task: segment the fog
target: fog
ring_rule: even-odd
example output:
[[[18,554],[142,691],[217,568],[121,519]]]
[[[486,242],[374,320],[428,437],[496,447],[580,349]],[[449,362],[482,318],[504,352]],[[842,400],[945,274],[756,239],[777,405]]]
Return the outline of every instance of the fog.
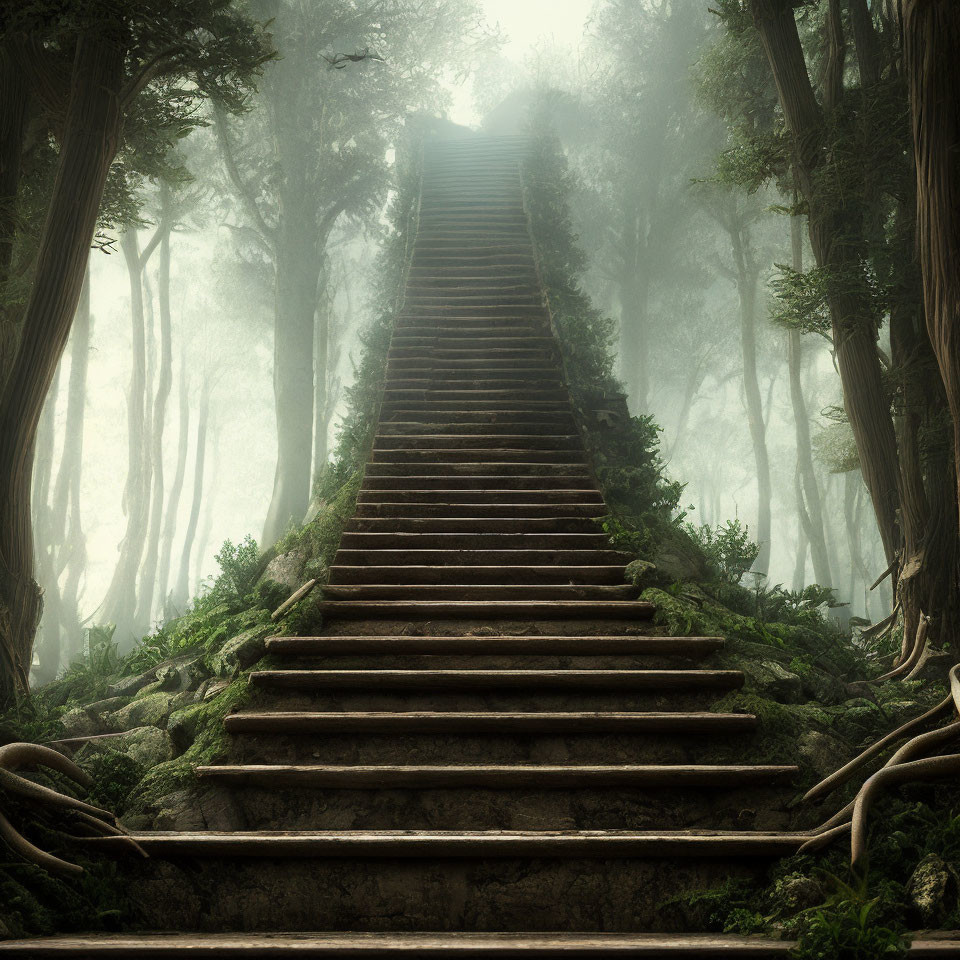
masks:
[[[787,365],[789,332],[770,318],[777,308],[771,282],[793,255],[790,217],[775,208],[787,202],[769,186],[733,199],[727,189],[703,184],[716,174],[716,157],[729,147],[721,122],[696,88],[705,53],[717,40],[717,23],[699,4],[679,3],[658,19],[655,5],[571,0],[480,0],[481,27],[468,8],[461,27],[452,13],[433,63],[423,65],[423,25],[392,24],[402,36],[375,36],[369,48],[385,60],[363,59],[338,70],[307,56],[323,109],[345,113],[328,134],[350,145],[349,156],[320,170],[323,181],[354,177],[351,198],[323,243],[318,308],[328,331],[326,456],[333,450],[360,352],[360,333],[373,317],[377,248],[386,231],[394,150],[411,117],[429,115],[474,130],[526,133],[537,110],[559,138],[573,175],[572,222],[589,263],[583,282],[595,305],[621,323],[618,364],[633,414],[648,414],[659,424],[666,475],[687,485],[680,500],[689,523],[714,527],[738,519],[755,539],[761,507],[745,389],[741,301],[728,218],[738,218],[738,238],[748,238],[755,276],[756,371],[770,471],[771,509],[766,582],[796,589],[815,580],[798,515],[796,426]],[[294,53],[265,67],[265,88],[250,96],[248,113],[225,120],[211,115],[176,147],[186,173],[176,191],[181,208],[170,236],[170,312],[173,367],[161,442],[165,500],[179,469],[181,395],[189,408],[182,491],[176,504],[168,598],[155,596],[147,620],[124,622],[116,638],[126,648],[163,618],[180,612],[218,569],[215,557],[224,541],[264,540],[279,454],[274,388],[274,295],[256,217],[276,220],[276,158],[267,144],[270,134],[269,77],[297,62]],[[129,271],[119,243],[124,227],[106,225],[89,265],[91,334],[78,509],[86,545],[78,612],[87,628],[110,615],[103,607],[128,527],[129,395],[134,353]],[[860,472],[832,473],[851,441],[836,412],[843,404],[829,339],[813,332],[803,334],[802,386],[806,400],[833,583],[846,614],[882,616],[881,596],[868,608],[844,516],[845,493],[861,538],[866,573],[871,581],[886,565]],[[160,254],[154,250],[143,272],[146,445],[161,369]],[[68,343],[36,467],[56,478],[67,431],[67,390],[73,353]],[[138,242],[143,250],[160,221],[158,180],[143,177]],[[203,481],[192,538],[185,543],[197,479],[197,429],[204,391],[210,392]],[[326,57],[367,47],[346,30],[316,40]],[[634,6],[633,36],[618,35],[615,19]],[[186,594],[173,587],[185,555],[188,559]],[[241,196],[227,164],[236,164],[251,196]],[[320,142],[299,131],[305,162]],[[216,124],[224,123],[233,157],[226,159]],[[622,250],[629,229],[641,231],[630,254]],[[630,277],[616,258],[634,257]],[[372,169],[360,185],[357,169],[368,162]],[[628,207],[636,218],[632,228],[621,222]],[[638,341],[625,325],[643,325]],[[290,37],[276,33],[281,54]],[[72,636],[64,650],[81,648]]]

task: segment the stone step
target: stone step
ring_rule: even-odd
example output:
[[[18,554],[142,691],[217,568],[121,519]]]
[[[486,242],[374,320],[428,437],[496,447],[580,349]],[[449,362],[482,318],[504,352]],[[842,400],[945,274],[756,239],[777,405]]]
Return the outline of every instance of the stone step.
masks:
[[[382,517],[354,517],[345,527],[345,532],[380,533],[521,533],[595,533],[598,529],[593,518],[559,517],[526,518],[518,516],[498,518],[468,517],[459,518],[447,517],[419,517],[395,518]]]
[[[319,603],[319,612],[332,618],[353,619],[436,618],[463,619],[535,619],[539,618],[648,619],[653,615],[653,605],[633,600],[466,600],[462,601],[442,600],[433,601],[427,600],[332,600]],[[371,552],[371,560],[383,557],[392,551]],[[461,561],[472,552],[463,550],[457,559]],[[341,551],[337,556],[348,553],[352,556],[361,551]],[[418,551],[425,561],[431,551]],[[517,550],[517,555],[530,552]],[[475,551],[485,553],[493,551]]]
[[[526,411],[463,411],[444,414],[446,422],[436,422],[419,418],[407,421],[381,418],[378,428],[378,434],[385,437],[395,437],[428,433],[438,435],[514,435],[520,433],[552,436],[569,433],[576,430],[571,410],[541,413]]]
[[[595,520],[605,513],[604,508],[588,504],[480,504],[427,503],[419,505],[403,503],[358,504],[354,519],[399,519],[426,520],[430,519],[467,520]]]
[[[534,656],[553,655],[567,656],[596,655],[680,656],[692,659],[701,659],[723,648],[725,641],[718,637],[618,636],[490,636],[344,636],[330,635],[326,636],[279,636],[266,639],[266,650],[270,655],[300,657],[304,656],[367,655],[475,655],[494,654]]]
[[[746,831],[472,831],[341,831],[151,831],[131,831],[129,835],[152,857],[165,858],[374,858],[379,859],[428,858],[538,858],[587,859],[722,857],[784,857],[793,854],[810,835],[799,833],[754,833]],[[129,855],[129,846],[122,836],[89,837],[85,842],[95,851]]]
[[[474,403],[497,402],[509,404],[515,401],[519,403],[530,402],[540,403],[549,402],[569,402],[569,395],[565,387],[555,386],[541,387],[537,388],[523,384],[511,384],[505,389],[490,389],[465,385],[459,386],[452,389],[439,385],[425,389],[407,389],[394,387],[388,384],[383,391],[383,403],[396,406],[401,403],[414,402],[450,402],[459,403],[460,407],[469,406]]]
[[[377,453],[402,450],[423,451],[434,449],[448,450],[452,448],[478,450],[518,449],[562,451],[583,449],[582,440],[578,434],[556,434],[550,435],[522,433],[506,434],[466,434],[458,435],[425,433],[402,436],[378,434],[374,440],[374,449]]]
[[[423,317],[404,316],[398,319],[393,338],[395,343],[400,339],[414,338],[431,341],[437,338],[483,338],[512,339],[544,338],[543,326],[539,324],[531,324],[528,318],[505,318],[497,317],[486,319],[480,318],[475,321],[461,318],[463,322],[454,322],[446,317]]]
[[[628,957],[632,960],[769,960],[788,957],[795,942],[718,934],[514,933],[420,933],[400,932],[378,933],[167,933],[83,933],[0,942],[0,956],[19,959],[75,958],[81,960],[148,958],[171,960],[182,957],[224,960],[234,957],[255,957],[262,960],[292,956],[305,960],[347,960],[455,960],[488,957],[500,960],[544,960]],[[918,954],[916,940],[910,956],[947,957],[947,952]]]
[[[468,475],[457,475],[436,470],[433,474],[416,474],[411,476],[388,476],[366,475],[362,487],[364,491],[388,491],[392,492],[403,490],[437,491],[460,490],[492,490],[535,491],[551,489],[589,489],[595,485],[585,469],[560,473],[531,472],[515,473],[504,470],[495,474],[489,474],[478,470]]]
[[[437,465],[441,463],[483,464],[505,464],[511,462],[534,464],[555,464],[564,465],[585,464],[586,456],[582,449],[572,448],[557,450],[529,448],[522,444],[511,448],[505,444],[497,448],[480,447],[476,448],[463,447],[447,448],[428,446],[424,448],[392,448],[375,447],[369,463],[390,464],[418,464]]]
[[[414,357],[391,360],[386,367],[387,377],[426,377],[453,380],[467,380],[479,378],[501,378],[513,381],[527,379],[554,378],[560,375],[559,360],[528,361],[518,364],[507,361],[496,361],[485,364],[446,361],[424,360]]]
[[[455,583],[442,584],[388,583],[370,583],[326,586],[323,592],[325,599],[332,601],[526,601],[580,601],[633,600],[639,595],[639,589],[631,585],[553,584],[500,583],[496,584]]]
[[[447,460],[433,456],[426,462],[397,462],[378,457],[369,461],[364,475],[369,479],[391,478],[406,479],[421,477],[468,477],[477,478],[489,476],[504,477],[590,477],[590,471],[583,456],[576,457],[565,454],[560,462],[549,460],[544,461],[535,456],[527,457],[524,451],[524,459],[498,461],[486,458],[469,459],[462,456],[455,460]],[[456,455],[462,451],[453,451]],[[432,455],[435,451],[427,451]]]
[[[341,549],[348,550],[369,549],[375,551],[405,549],[420,550],[424,549],[445,550],[554,550],[561,549],[584,550],[602,550],[609,547],[609,537],[601,532],[579,533],[390,533],[344,532],[340,542]]]
[[[625,566],[632,559],[631,555],[610,549],[604,550],[544,549],[463,549],[447,550],[435,548],[416,548],[395,549],[345,548],[341,546],[335,557],[335,565],[356,566],[394,566],[447,564],[468,566],[527,565],[608,566],[618,564]]]
[[[605,508],[598,489],[580,486],[561,489],[542,488],[530,490],[508,489],[409,489],[382,491],[361,488],[358,494],[358,504],[403,503],[423,503],[441,506],[445,504],[465,505],[472,504],[564,504],[576,506],[588,505],[598,507],[602,514]]]
[[[529,565],[511,566],[465,566],[451,565],[418,567],[407,565],[390,567],[369,565],[352,567],[334,564],[330,569],[330,585],[367,583],[372,584],[484,584],[510,583],[515,584],[599,584],[622,585],[625,577],[623,565],[599,566],[533,566]]]
[[[615,787],[628,788],[715,788],[738,789],[749,786],[788,782],[798,775],[797,766],[749,765],[383,765],[260,764],[247,765],[199,766],[196,770],[198,777],[234,786],[264,786],[272,788],[305,788],[380,790],[389,789],[452,789],[468,787],[505,790],[528,789],[541,790]]]
[[[250,681],[257,687],[305,690],[355,689],[394,690],[468,690],[521,689],[531,691],[543,689],[672,691],[737,689],[743,685],[744,677],[740,671],[699,669],[674,670],[570,670],[488,670],[484,669],[444,670],[383,669],[339,670],[290,669],[255,671],[250,674]]]

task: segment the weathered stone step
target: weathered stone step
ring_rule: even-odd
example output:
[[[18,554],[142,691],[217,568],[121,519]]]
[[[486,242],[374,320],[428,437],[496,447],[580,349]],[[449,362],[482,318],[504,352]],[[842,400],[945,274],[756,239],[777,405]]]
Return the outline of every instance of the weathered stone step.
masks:
[[[652,605],[632,600],[467,600],[463,601],[397,600],[342,601],[332,600],[319,603],[320,612],[332,618],[354,619],[439,618],[462,619],[532,619],[545,618],[642,619],[652,617]],[[393,551],[374,551],[369,556],[375,562]],[[456,559],[462,562],[473,552],[464,549]],[[424,561],[432,551],[416,551]],[[346,559],[360,551],[341,551]],[[517,561],[522,562],[520,555],[535,552],[517,550]],[[479,553],[491,553],[495,551],[473,551]],[[600,556],[606,552],[596,551]]]
[[[535,388],[520,384],[512,384],[506,389],[492,389],[466,386],[452,389],[439,384],[427,389],[405,389],[388,386],[383,391],[384,403],[435,401],[456,401],[469,406],[472,402],[495,401],[507,402],[516,401],[532,401],[537,402],[566,401],[569,395],[565,387],[547,387]]]
[[[439,477],[482,477],[487,476],[510,477],[588,477],[589,473],[583,456],[566,456],[558,462],[533,456],[528,459],[496,461],[486,458],[468,459],[462,456],[453,461],[433,456],[428,463],[414,462],[395,462],[378,457],[367,464],[366,477],[370,479],[389,478],[415,478],[420,476]]]
[[[603,550],[609,548],[609,540],[606,534],[601,532],[579,533],[483,533],[414,533],[392,532],[379,533],[361,532],[344,532],[339,546],[346,550],[366,549],[370,550],[421,549],[427,548],[441,550],[526,550],[530,549],[549,550],[565,549],[578,550]]]
[[[501,488],[485,489],[408,489],[388,491],[361,488],[358,494],[358,503],[419,503],[438,504],[442,503],[461,504],[511,504],[542,503],[546,504],[563,503],[577,505],[589,504],[604,507],[598,489],[580,486],[554,489],[542,488],[523,490]]]
[[[512,269],[518,266],[530,269],[536,269],[532,248],[518,245],[508,251],[503,249],[479,251],[472,249],[433,248],[423,247],[415,252],[410,270],[420,272],[431,271],[440,274],[456,273],[464,270],[477,271]]]
[[[361,489],[370,491],[429,490],[437,491],[458,490],[504,490],[589,489],[595,486],[584,469],[554,474],[546,472],[515,474],[504,469],[495,474],[488,474],[478,470],[468,475],[458,475],[437,471],[432,474],[420,474],[409,476],[377,476],[367,472]]]
[[[638,597],[639,590],[631,585],[497,583],[422,584],[400,583],[333,585],[324,588],[324,598],[333,601],[443,601],[518,601],[629,600]]]
[[[624,581],[624,569],[623,565],[609,566],[503,566],[464,566],[452,565],[416,567],[408,565],[389,567],[371,565],[352,567],[334,564],[330,569],[330,581],[331,585],[355,583],[380,584],[496,584],[501,583],[524,584],[567,584],[572,582],[580,584],[604,584],[621,585]]]
[[[520,347],[491,347],[479,348],[467,346],[451,347],[411,347],[405,346],[391,347],[388,352],[388,360],[407,358],[415,358],[421,360],[444,361],[463,361],[484,364],[489,360],[506,360],[518,363],[529,360],[548,361],[556,359],[556,345],[554,343],[540,348]]]
[[[596,533],[598,529],[594,518],[560,517],[490,517],[411,517],[405,518],[383,517],[355,517],[346,524],[346,532],[379,533],[445,533],[449,534],[466,533],[521,533],[525,534],[544,533]]]
[[[509,447],[504,445],[498,448],[478,448],[460,447],[452,448],[428,447],[424,449],[406,448],[375,448],[370,462],[400,464],[453,462],[464,463],[506,462],[569,464],[585,462],[586,458],[582,449],[573,448],[557,450],[531,449],[524,446]]]
[[[447,711],[443,712],[400,711],[396,712],[271,711],[267,712],[241,712],[230,714],[223,721],[230,734],[282,733],[286,735],[347,734],[384,734],[391,735],[451,733],[513,734],[563,736],[604,733],[625,734],[715,735],[719,737],[753,732],[758,725],[755,715],[702,712],[542,712],[528,713]]]
[[[512,295],[496,299],[477,298],[429,297],[421,296],[405,298],[399,316],[403,318],[440,318],[458,323],[465,320],[477,320],[523,318],[529,323],[531,319],[543,322],[547,319],[546,305],[539,299]]]
[[[565,434],[543,435],[517,432],[511,435],[497,434],[480,435],[472,434],[455,435],[426,433],[401,436],[378,434],[374,441],[374,449],[379,452],[406,450],[448,449],[514,449],[519,448],[560,451],[582,448],[582,440],[578,434]]]
[[[470,270],[462,269],[454,274],[448,270],[433,274],[429,268],[411,266],[407,281],[410,286],[434,290],[439,289],[473,289],[480,290],[504,287],[514,288],[531,287],[539,292],[538,278],[534,265],[530,264],[525,269],[515,268],[506,270],[501,267],[474,268]]]
[[[551,391],[555,393],[566,392],[566,388],[562,384],[558,373],[551,375],[542,374],[538,377],[533,376],[510,378],[501,378],[494,376],[478,379],[475,374],[467,375],[460,378],[420,377],[416,378],[395,374],[389,376],[385,383],[386,391],[399,391],[416,396],[431,396],[439,392],[453,392],[458,396],[465,396],[464,391],[476,392],[480,391],[486,396],[492,391],[511,396],[519,396],[521,392],[535,391],[539,394]]]
[[[384,789],[435,789],[473,787],[492,789],[574,789],[586,787],[734,788],[788,782],[798,774],[799,767],[764,765],[508,765],[384,765],[261,764],[243,765],[201,766],[196,771],[199,777],[235,786],[302,787],[379,790]]]
[[[771,960],[788,957],[795,942],[724,934],[512,933],[407,933],[188,933],[107,933],[77,934],[0,942],[0,957],[46,960],[71,957],[80,960],[151,958],[169,960],[183,957],[224,960],[235,957],[255,957],[262,960],[292,956],[306,960],[346,960],[462,960],[489,957],[498,960],[544,960],[628,957],[632,960]],[[946,951],[930,952],[923,946],[931,943],[960,951],[960,945],[926,940],[914,942],[910,957],[950,957]]]
[[[266,647],[268,654],[283,656],[381,655],[455,655],[510,654],[535,656],[548,655],[601,655],[682,656],[692,659],[701,659],[723,648],[725,641],[719,637],[613,636],[414,636],[330,636],[279,636],[266,639]]]
[[[432,519],[543,519],[547,520],[578,519],[592,520],[602,516],[605,511],[602,507],[591,504],[551,504],[547,503],[523,504],[473,504],[427,503],[418,505],[405,503],[387,503],[359,503],[354,518]]]
[[[745,678],[740,671],[699,669],[673,670],[584,670],[571,668],[560,670],[497,670],[475,669],[450,670],[378,669],[350,670],[299,670],[291,669],[256,671],[250,674],[250,681],[259,687],[310,690],[348,689],[403,690],[573,689],[682,691],[687,690],[729,690],[741,687]]]
[[[455,321],[445,317],[432,317],[422,318],[405,316],[398,319],[393,339],[422,339],[433,340],[437,338],[447,339],[506,338],[507,340],[544,337],[544,327],[539,324],[531,324],[528,318],[504,318],[498,317],[481,319],[461,318]]]
[[[451,434],[496,435],[502,434],[535,433],[552,435],[569,433],[576,430],[571,410],[557,412],[501,411],[461,411],[444,414],[444,422],[419,418],[407,421],[381,418],[378,428],[379,434],[385,436],[399,436],[428,433],[447,435]]]

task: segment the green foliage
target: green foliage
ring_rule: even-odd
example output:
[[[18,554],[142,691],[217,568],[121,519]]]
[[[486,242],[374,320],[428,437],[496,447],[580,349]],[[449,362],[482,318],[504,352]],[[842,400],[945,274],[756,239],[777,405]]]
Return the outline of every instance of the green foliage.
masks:
[[[214,557],[221,571],[214,583],[213,590],[228,599],[240,601],[247,597],[252,590],[261,570],[261,555],[256,541],[248,534],[239,545],[234,545],[229,539],[225,540],[220,550]]]
[[[143,765],[130,757],[117,751],[110,751],[100,754],[95,754],[84,759],[83,768],[93,777],[94,782],[87,796],[89,802],[119,815],[123,813],[133,789],[142,778],[145,772]]]
[[[909,944],[902,932],[883,924],[877,916],[880,897],[867,897],[865,881],[851,886],[834,876],[835,892],[824,905],[807,912],[804,918],[804,927],[794,954],[797,960],[879,960],[906,956]]]
[[[760,551],[760,546],[750,540],[747,526],[740,523],[738,518],[712,528],[708,525],[696,526],[688,523],[686,529],[700,547],[720,578],[732,584],[739,584],[745,574],[752,566]]]

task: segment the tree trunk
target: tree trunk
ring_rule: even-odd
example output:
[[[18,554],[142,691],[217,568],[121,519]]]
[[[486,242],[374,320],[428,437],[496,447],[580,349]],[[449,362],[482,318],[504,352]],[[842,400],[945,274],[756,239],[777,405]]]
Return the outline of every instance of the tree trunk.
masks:
[[[179,570],[173,594],[173,603],[176,608],[182,610],[189,598],[190,572],[190,560],[196,534],[203,497],[205,464],[210,405],[210,390],[209,379],[205,378],[201,390],[195,450],[193,490],[191,508],[183,544]]]
[[[186,355],[182,354],[180,364],[179,401],[179,424],[177,464],[166,507],[161,538],[157,580],[157,589],[164,615],[168,617],[173,615],[168,592],[172,550],[176,529],[180,501],[185,478],[187,456],[189,444],[189,427],[190,409]]]
[[[126,531],[120,546],[118,560],[101,609],[102,620],[116,625],[116,636],[122,647],[133,636],[135,628],[136,586],[148,525],[150,486],[150,459],[146,437],[146,342],[142,271],[144,263],[140,253],[136,228],[129,228],[124,232],[120,244],[128,270],[130,303],[132,358],[127,404],[128,469],[122,504],[127,517]]]
[[[864,586],[864,614],[869,617],[869,601],[868,590],[872,582],[863,555],[859,518],[860,510],[859,494],[862,487],[861,479],[855,469],[844,473],[844,516],[848,548],[851,564],[851,600],[853,595],[853,585],[856,576]]]
[[[895,436],[876,347],[878,320],[871,312],[872,299],[859,248],[862,215],[840,200],[821,192],[822,166],[826,158],[824,120],[811,86],[792,6],[779,0],[751,0],[752,12],[778,92],[779,101],[794,142],[798,183],[809,208],[809,233],[816,262],[835,278],[826,291],[837,363],[843,387],[844,405],[856,442],[863,476],[872,500],[887,560],[894,561],[901,543],[897,515],[900,498],[900,480]]]
[[[302,523],[310,503],[313,435],[314,389],[314,329],[319,266],[314,255],[316,249],[315,238],[294,221],[299,219],[291,212],[282,221],[277,253],[276,278],[276,312],[274,338],[274,388],[277,431],[277,459],[274,488],[265,523],[262,539],[264,548],[271,546],[292,526]]]
[[[772,493],[762,400],[757,372],[756,327],[756,304],[759,270],[751,251],[749,234],[737,211],[732,210],[727,224],[732,245],[740,309],[741,348],[743,367],[743,381],[748,423],[754,454],[757,481],[758,511],[754,538],[760,549],[753,568],[764,573],[768,573],[771,547],[771,505]]]
[[[8,702],[27,690],[33,640],[40,613],[40,595],[34,579],[30,505],[30,483],[37,423],[76,311],[105,182],[119,143],[121,124],[120,90],[123,72],[124,50],[102,36],[81,35],[74,57],[70,97],[65,116],[57,173],[39,244],[32,288],[24,315],[23,332],[0,402],[0,703]]]
[[[28,96],[21,72],[7,51],[0,45],[0,290],[8,278],[16,232],[16,204],[19,188],[21,158],[27,113]],[[8,359],[3,348],[6,338],[5,332],[0,332],[0,382],[1,384]]]
[[[917,232],[928,332],[943,382],[954,429],[954,461],[957,480],[957,501],[960,497],[960,275],[960,163],[960,71],[957,64],[957,52],[960,48],[960,8],[954,0],[903,0],[904,67],[909,87],[917,187]],[[950,571],[955,584],[957,571]]]
[[[156,394],[153,405],[152,441],[153,483],[150,504],[149,528],[141,571],[135,620],[141,630],[151,623],[159,557],[159,548],[164,497],[163,444],[167,405],[172,385],[172,335],[170,305],[170,207],[169,186],[161,181],[160,187],[161,209],[159,228],[162,232],[159,244],[158,289],[160,327],[160,358]]]
[[[809,527],[806,531],[810,547],[815,581],[822,586],[832,586],[832,578],[824,530],[822,504],[814,466],[808,416],[802,383],[802,346],[801,335],[798,330],[792,329],[788,332],[788,365],[792,408],[794,417],[797,453],[797,464],[800,480],[798,494],[801,499],[801,506],[809,521]],[[794,271],[800,272],[803,268],[799,217],[791,217],[791,241]]]
[[[79,583],[85,567],[86,555],[80,501],[85,407],[92,323],[90,307],[90,272],[88,266],[79,307],[75,318],[71,335],[71,356],[63,452],[53,498],[53,519],[58,528],[66,531],[58,554],[57,573],[63,582],[60,593],[60,619],[63,639],[67,641],[67,649],[61,649],[60,663],[67,663],[79,652],[82,641],[82,628],[79,610]]]

